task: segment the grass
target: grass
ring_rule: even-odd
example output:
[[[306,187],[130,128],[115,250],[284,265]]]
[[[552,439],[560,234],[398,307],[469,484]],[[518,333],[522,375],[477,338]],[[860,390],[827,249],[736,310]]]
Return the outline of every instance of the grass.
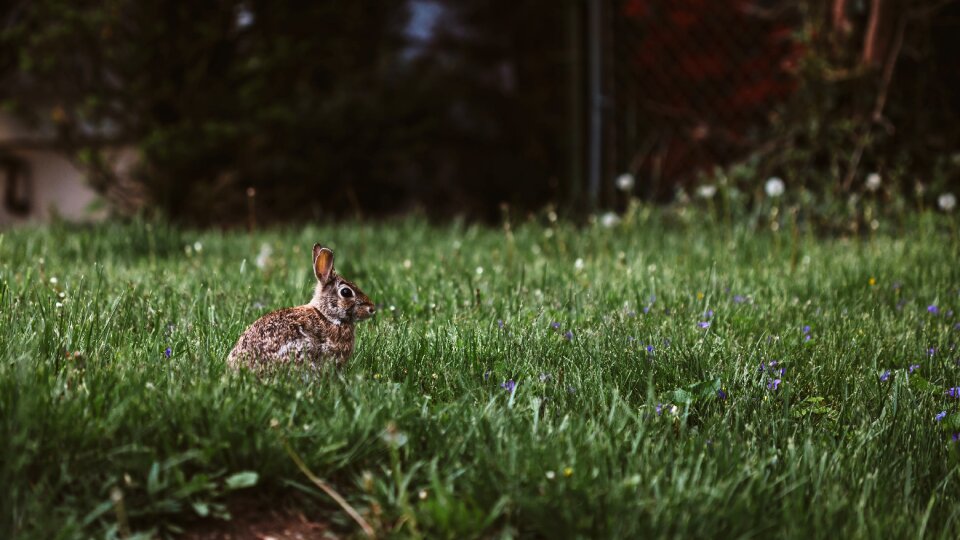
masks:
[[[953,538],[960,523],[959,448],[950,435],[960,429],[959,402],[944,393],[959,384],[960,243],[938,222],[919,216],[898,233],[863,239],[817,238],[805,231],[767,232],[713,222],[689,224],[642,212],[613,229],[530,222],[503,229],[427,225],[417,220],[245,233],[194,232],[156,223],[108,224],[75,230],[65,225],[7,231],[0,235],[0,489],[0,537],[69,538],[172,535],[200,516],[226,517],[233,497],[253,498],[266,506],[292,500],[348,535],[360,528],[304,475],[284,447],[287,442],[313,473],[329,482],[381,535],[403,537],[846,537]],[[382,306],[376,318],[359,326],[357,353],[343,370],[314,375],[290,370],[262,380],[225,369],[225,356],[243,328],[267,310],[306,302],[311,290],[310,248],[315,240],[332,245],[339,269]]]

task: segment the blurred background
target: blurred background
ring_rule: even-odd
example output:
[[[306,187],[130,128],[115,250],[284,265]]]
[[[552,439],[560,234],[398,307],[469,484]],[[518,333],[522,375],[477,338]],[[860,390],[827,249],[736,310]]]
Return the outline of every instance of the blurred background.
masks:
[[[110,0],[6,0],[0,12],[0,225],[56,218],[85,219],[144,214],[196,226],[252,226],[284,221],[373,218],[415,213],[438,219],[498,220],[504,211],[533,213],[552,208],[572,216],[625,209],[631,201],[660,204],[721,197],[745,204],[771,194],[768,180],[775,177],[798,202],[841,212],[861,198],[884,199],[901,206],[955,206],[946,196],[960,183],[960,2],[940,0],[525,0],[351,0],[318,2]]]

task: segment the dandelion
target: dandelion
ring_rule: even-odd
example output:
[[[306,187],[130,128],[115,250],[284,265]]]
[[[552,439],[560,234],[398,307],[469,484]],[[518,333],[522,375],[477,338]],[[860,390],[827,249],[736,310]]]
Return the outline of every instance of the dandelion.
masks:
[[[920,365],[918,364],[911,364],[908,369],[908,372],[912,374],[915,370],[920,368]]]
[[[624,192],[629,192],[634,188],[635,184],[635,178],[632,174],[628,173],[624,173],[617,177],[616,181],[615,181],[617,189]]]
[[[164,352],[164,354],[166,358],[170,358],[172,354],[172,351],[170,347],[167,347]]]
[[[715,185],[710,184],[706,184],[699,187],[697,191],[697,196],[704,199],[712,199],[716,193],[717,189]]]
[[[516,386],[516,384],[514,380],[510,379],[501,384],[500,387],[508,391],[508,393],[514,393]]]
[[[767,388],[772,391],[777,391],[780,384],[781,384],[782,380],[778,378],[771,380],[767,385]]]
[[[881,177],[878,173],[874,172],[867,175],[865,184],[868,191],[875,192],[880,188],[881,184]]]
[[[876,278],[872,277],[870,277],[868,281],[868,284],[871,286],[875,286],[877,282]]]
[[[772,198],[776,198],[782,196],[785,191],[785,185],[782,179],[778,177],[772,177],[765,182],[765,191],[768,196]]]
[[[944,193],[938,197],[938,207],[945,212],[951,212],[955,208],[956,204],[956,197],[951,193]]]
[[[608,229],[614,227],[620,223],[621,219],[616,213],[612,212],[605,212],[601,217],[600,222],[603,227]]]
[[[886,370],[881,374],[880,379],[880,381],[884,382],[888,381],[889,378],[891,374],[890,370]]]
[[[568,478],[572,476],[574,471],[572,467],[565,467],[563,471],[564,476]]]
[[[264,270],[270,263],[271,257],[273,252],[271,247],[268,243],[263,243],[257,256],[255,260],[255,264],[259,270]]]
[[[944,410],[940,412],[935,416],[935,421],[939,422],[943,420],[947,415],[947,414],[946,410]]]

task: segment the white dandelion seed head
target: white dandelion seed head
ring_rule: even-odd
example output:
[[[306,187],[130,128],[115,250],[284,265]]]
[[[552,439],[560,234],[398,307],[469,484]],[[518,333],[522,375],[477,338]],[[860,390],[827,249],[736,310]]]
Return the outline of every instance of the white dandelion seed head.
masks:
[[[628,173],[624,173],[617,177],[616,181],[615,181],[617,189],[624,192],[629,192],[634,188],[635,184],[635,178],[632,174]]]
[[[712,184],[705,184],[700,186],[697,190],[697,196],[704,199],[712,199],[717,191],[717,187]]]
[[[938,205],[940,209],[946,212],[951,212],[955,208],[956,204],[956,196],[952,193],[943,193],[938,198]]]
[[[615,212],[605,212],[601,217],[600,221],[601,225],[605,228],[612,228],[620,223],[621,219]]]
[[[774,198],[782,196],[785,191],[785,183],[780,177],[770,177],[765,184],[765,192],[769,197]]]

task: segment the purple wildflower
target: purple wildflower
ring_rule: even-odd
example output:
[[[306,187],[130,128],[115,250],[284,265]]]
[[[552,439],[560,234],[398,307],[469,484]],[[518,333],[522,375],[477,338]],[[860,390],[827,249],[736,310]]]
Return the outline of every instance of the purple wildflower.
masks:
[[[555,322],[551,322],[550,326],[555,330],[560,328],[561,324],[559,322],[553,321]]]
[[[767,385],[767,388],[771,390],[772,391],[777,391],[779,386],[780,385],[782,381],[778,378],[771,380]]]
[[[484,381],[488,381],[492,373],[492,371],[488,370],[483,373],[483,375]]]
[[[515,381],[511,379],[509,379],[500,385],[503,389],[507,390],[511,394],[515,392],[516,385]]]
[[[741,303],[745,302],[745,297],[741,295],[735,295],[733,299],[734,303],[740,304]]]
[[[945,395],[946,395],[953,398],[960,398],[960,387],[953,387],[946,390]]]
[[[936,315],[939,314],[939,307],[933,304],[927,307],[928,314],[929,313]]]
[[[649,305],[643,308],[643,312],[644,314],[648,314],[651,308]]]
[[[166,358],[170,358],[172,354],[172,351],[170,347],[167,347],[164,352],[164,354]]]
[[[726,400],[728,395],[723,389],[718,389],[716,393],[717,393],[717,397],[722,400]]]
[[[778,361],[776,360],[772,360],[769,362],[769,366],[772,368],[776,367],[778,365]]]
[[[932,347],[927,350],[929,356],[934,356],[936,353],[937,349],[933,347]]]
[[[915,370],[920,368],[920,365],[918,364],[913,364],[909,366],[908,371],[912,374]]]
[[[766,367],[766,364],[763,362],[761,362],[759,367],[757,371],[761,372],[765,371]]]
[[[806,324],[803,328],[803,333],[805,334],[809,334],[811,331],[811,326],[807,325]]]
[[[568,330],[568,331],[564,333],[564,339],[570,341],[573,339],[573,335],[572,331]]]
[[[499,328],[502,329],[504,328],[504,321],[501,319],[497,321],[497,323]]]
[[[714,313],[714,312],[711,308],[704,313],[704,318],[709,319],[713,317]]]
[[[947,414],[946,410],[944,410],[940,412],[935,416],[935,421],[939,422],[943,420],[947,415]]]
[[[657,416],[661,416],[663,407],[662,403],[658,403],[655,408],[655,409]]]
[[[956,432],[952,434],[952,439],[955,443],[956,442],[960,441],[960,433],[956,433]]]
[[[880,377],[880,381],[885,382],[888,380],[891,374],[890,370],[885,370],[881,376]]]
[[[698,325],[700,328],[705,329],[710,327],[710,322],[706,321],[701,321],[703,322],[699,322]]]
[[[653,353],[654,351],[654,346],[652,345],[647,345],[646,347],[646,351],[649,353]]]
[[[809,334],[806,334],[804,337],[804,341],[807,342],[811,340],[812,338],[813,337]]]

